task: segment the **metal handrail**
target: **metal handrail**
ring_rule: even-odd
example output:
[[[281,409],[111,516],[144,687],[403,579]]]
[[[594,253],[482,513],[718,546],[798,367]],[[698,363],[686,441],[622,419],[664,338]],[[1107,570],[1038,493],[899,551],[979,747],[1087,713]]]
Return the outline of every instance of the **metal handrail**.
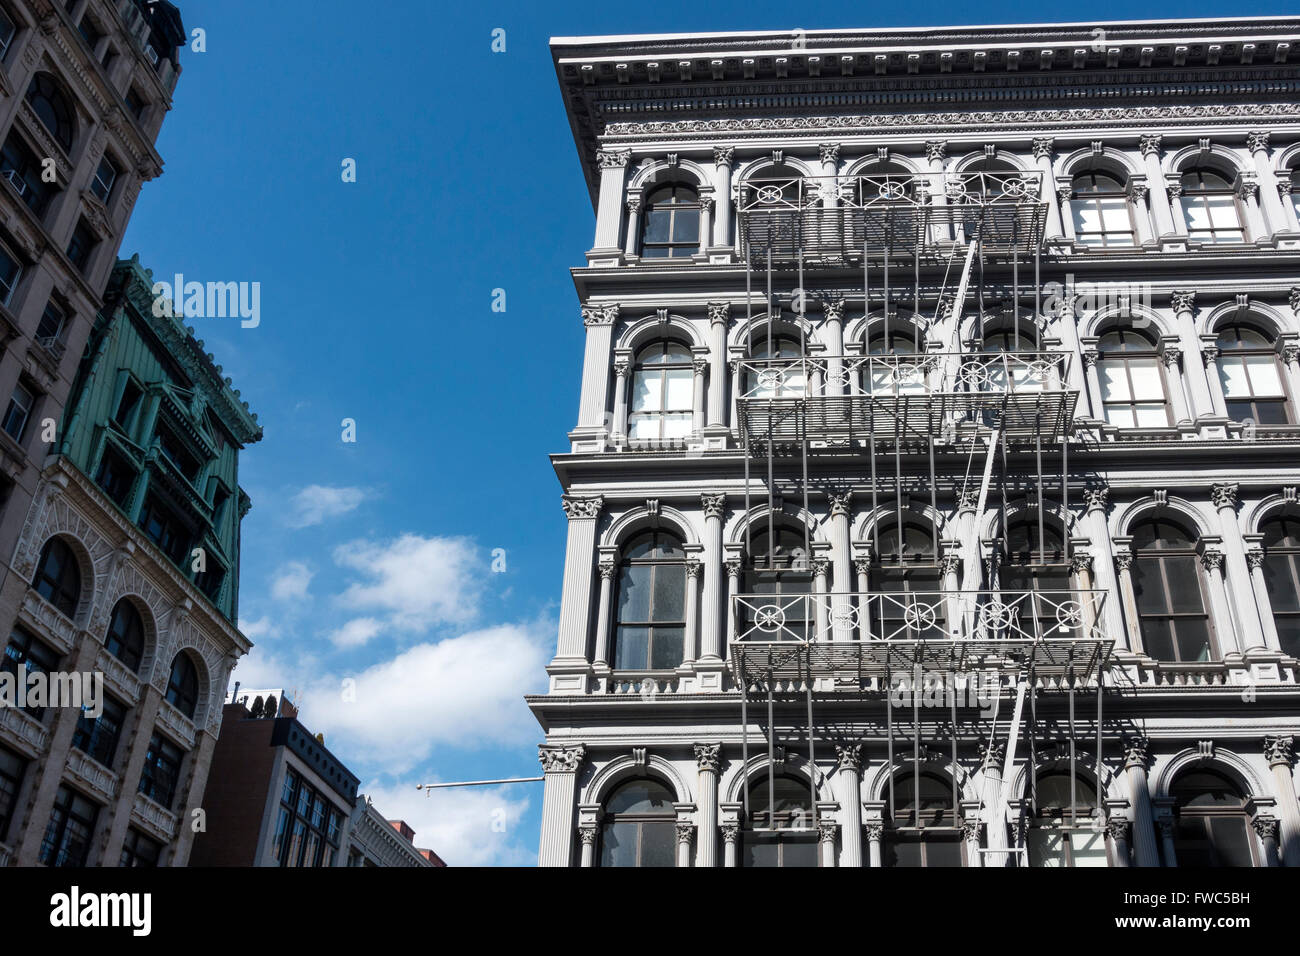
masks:
[[[1043,195],[1043,173],[1037,170],[1024,172],[936,172],[874,175],[759,178],[738,183],[735,188],[737,210],[742,213],[790,211],[831,207],[884,211],[939,204],[965,206],[1005,207],[1041,203]]]

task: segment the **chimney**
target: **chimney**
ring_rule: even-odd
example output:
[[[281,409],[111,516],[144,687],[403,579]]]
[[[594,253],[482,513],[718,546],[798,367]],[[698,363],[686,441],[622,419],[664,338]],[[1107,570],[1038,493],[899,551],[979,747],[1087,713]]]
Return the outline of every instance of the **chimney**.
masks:
[[[408,842],[413,842],[414,834],[414,830],[404,821],[400,820],[390,821],[390,825]]]

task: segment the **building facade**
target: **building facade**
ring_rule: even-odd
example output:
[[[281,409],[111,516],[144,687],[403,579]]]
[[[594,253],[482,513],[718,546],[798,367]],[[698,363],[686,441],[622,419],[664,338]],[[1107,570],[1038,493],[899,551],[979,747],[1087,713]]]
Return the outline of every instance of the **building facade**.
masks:
[[[241,521],[251,504],[238,483],[238,452],[263,435],[255,417],[190,328],[154,307],[153,276],[136,259],[120,262],[111,277],[103,309],[89,336],[52,454],[46,459],[13,553],[8,585],[20,591],[4,654],[3,677],[29,679],[34,674],[91,675],[102,682],[101,707],[0,707],[0,862],[12,865],[185,865],[204,810],[202,801],[231,670],[251,645],[236,626]]]
[[[528,698],[545,735],[541,865],[1144,866],[1300,866],[1294,746],[1300,701],[1300,286],[1300,18],[1275,18],[998,27],[554,39],[555,67],[595,212],[595,242],[573,275],[586,337],[578,417],[567,452],[553,456],[569,526],[557,646],[546,694]]]
[[[359,801],[352,819],[348,865],[352,867],[445,867],[445,863],[432,850],[414,847],[414,830],[403,821],[389,821],[378,812],[367,797]]]

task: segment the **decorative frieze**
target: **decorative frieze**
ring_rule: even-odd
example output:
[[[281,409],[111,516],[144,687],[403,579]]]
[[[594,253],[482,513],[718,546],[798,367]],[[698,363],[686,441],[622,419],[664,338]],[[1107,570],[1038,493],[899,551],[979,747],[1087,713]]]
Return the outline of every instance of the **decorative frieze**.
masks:
[[[590,520],[598,518],[603,507],[604,496],[581,497],[572,495],[562,495],[562,505],[569,520],[578,520],[583,519]]]

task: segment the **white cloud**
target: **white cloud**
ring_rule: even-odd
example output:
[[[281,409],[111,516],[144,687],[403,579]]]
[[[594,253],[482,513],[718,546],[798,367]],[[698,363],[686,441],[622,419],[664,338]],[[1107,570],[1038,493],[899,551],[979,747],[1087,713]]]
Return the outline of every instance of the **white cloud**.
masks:
[[[438,624],[463,624],[473,620],[477,613],[479,593],[486,573],[471,542],[464,538],[424,537],[409,533],[388,542],[356,541],[335,549],[334,558],[339,565],[359,571],[368,581],[352,583],[339,598],[345,606],[358,610],[379,610],[389,612],[389,624],[398,629],[420,631]]]
[[[272,598],[279,601],[299,601],[307,598],[309,586],[314,574],[304,563],[294,561],[282,565],[273,578],[270,590]]]
[[[382,624],[379,620],[372,618],[357,618],[348,621],[340,628],[330,635],[330,640],[337,646],[341,648],[350,648],[363,646],[382,631]]]
[[[259,618],[245,622],[241,619],[238,626],[247,638],[255,643],[265,639],[273,639],[280,636],[280,628],[269,616],[265,615]]]
[[[532,632],[518,625],[502,625],[434,643],[421,643],[356,675],[341,674],[315,683],[304,699],[303,711],[310,726],[327,734],[335,753],[363,755],[368,766],[383,766],[387,773],[401,773],[428,757],[437,744],[469,749],[495,744],[518,745],[534,741],[539,731],[522,695],[540,688],[551,640],[550,633]],[[353,701],[344,700],[343,679],[355,680]]]
[[[317,525],[328,519],[338,517],[356,509],[367,497],[367,490],[354,487],[332,487],[312,484],[300,490],[290,501],[291,512],[288,521],[292,527],[301,528]]]
[[[522,829],[522,820],[534,799],[540,802],[542,785],[538,783],[522,784],[506,787],[417,791],[414,784],[433,780],[411,779],[390,787],[372,784],[363,788],[363,792],[372,797],[376,809],[388,820],[405,820],[415,832],[415,846],[434,850],[450,866],[531,865],[536,863],[535,831]]]

